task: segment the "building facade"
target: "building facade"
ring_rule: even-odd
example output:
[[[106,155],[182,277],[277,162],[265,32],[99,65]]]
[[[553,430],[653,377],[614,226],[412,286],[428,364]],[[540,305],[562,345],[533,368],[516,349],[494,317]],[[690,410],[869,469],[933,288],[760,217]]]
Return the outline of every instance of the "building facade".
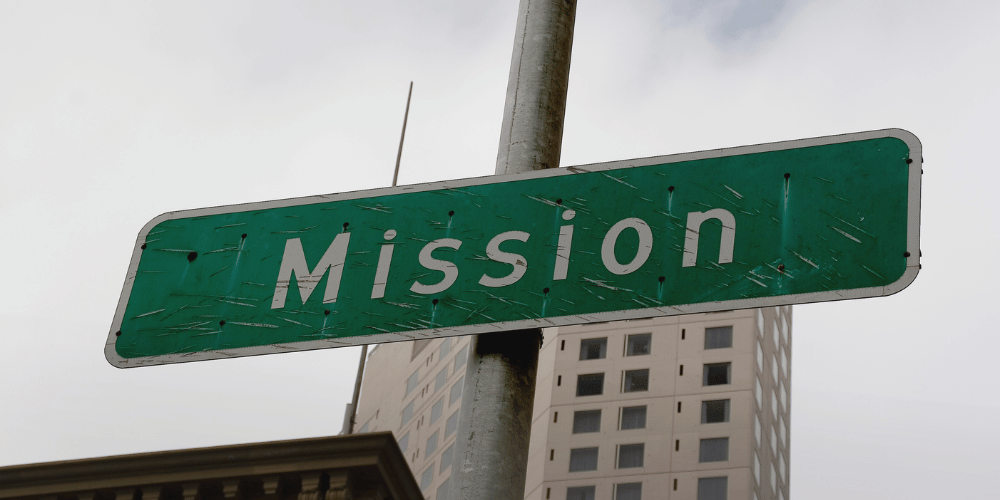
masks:
[[[524,498],[534,500],[658,499],[723,500],[788,499],[789,475],[791,307],[766,308],[545,329],[539,364]],[[443,500],[447,498],[469,343],[467,336],[382,345],[370,353],[358,410],[359,432],[393,431],[426,499]]]

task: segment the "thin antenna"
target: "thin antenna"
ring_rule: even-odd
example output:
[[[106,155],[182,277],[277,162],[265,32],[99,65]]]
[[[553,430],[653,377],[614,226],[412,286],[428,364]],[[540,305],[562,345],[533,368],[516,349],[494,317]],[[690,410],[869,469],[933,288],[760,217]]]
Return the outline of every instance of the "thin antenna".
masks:
[[[368,345],[363,345],[362,348],[358,371],[352,401],[348,409],[348,414],[345,419],[344,431],[341,433],[349,435],[353,434],[356,422],[357,411],[362,381],[367,355]],[[397,182],[404,139],[412,93],[413,83],[411,80],[409,87],[408,95],[401,136],[394,173],[392,183],[392,187],[396,186]]]
[[[403,156],[403,140],[406,136],[406,119],[410,117],[410,97],[413,97],[413,82],[410,82],[410,90],[406,95],[406,111],[403,115],[403,132],[399,136],[399,153],[396,153],[396,171],[392,173],[392,187],[396,187],[396,179],[399,178],[399,161]]]

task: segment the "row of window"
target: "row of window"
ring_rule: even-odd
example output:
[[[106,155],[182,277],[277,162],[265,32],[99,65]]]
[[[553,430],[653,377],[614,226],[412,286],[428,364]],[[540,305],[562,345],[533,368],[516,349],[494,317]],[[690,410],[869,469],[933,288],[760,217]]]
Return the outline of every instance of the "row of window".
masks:
[[[731,404],[729,399],[702,401],[701,410],[701,423],[706,424],[730,422],[730,408]],[[620,407],[618,414],[618,430],[646,429],[647,411],[647,405],[638,406]],[[572,430],[573,434],[600,432],[601,428],[602,412],[601,408],[600,409],[574,411]],[[558,422],[558,412],[554,412],[554,422]],[[680,402],[678,402],[678,414],[681,409]]]
[[[408,378],[405,384],[404,398],[414,391],[418,385],[420,370],[418,367]],[[468,357],[468,346],[465,346],[456,356],[454,360],[454,368],[452,373],[455,373],[466,364]],[[435,385],[434,392],[440,390],[446,383],[448,375],[448,367],[447,365],[435,376]],[[451,338],[445,338],[440,348],[439,359],[445,357],[450,350],[451,344]]]
[[[699,439],[699,463],[725,462],[729,460],[729,437],[724,437]],[[599,447],[586,447],[570,449],[569,472],[577,472],[596,471],[598,466]],[[616,469],[637,468],[644,467],[644,443],[616,445]],[[680,440],[675,440],[675,451],[680,451]],[[550,460],[554,460],[554,450],[550,450]]]
[[[723,326],[705,328],[704,346],[706,350],[712,349],[731,348],[733,340],[733,326]],[[647,355],[651,353],[651,333],[647,333],[626,335],[622,354],[627,357],[632,356]],[[607,355],[608,337],[581,339],[579,360],[605,359]],[[565,350],[565,339],[561,345],[561,350]]]
[[[464,375],[452,385],[448,398],[448,407],[461,400],[464,383]],[[416,397],[404,407],[401,413],[400,429],[412,419],[417,399]],[[446,386],[448,375],[448,366],[446,366],[436,375],[434,393]],[[431,425],[435,422],[443,412],[445,398],[441,398],[433,405],[431,413]],[[465,365],[467,361],[468,346],[465,346],[458,354],[454,361],[454,372]],[[407,382],[407,395],[412,391],[411,384],[414,388],[419,374],[419,369],[411,375]],[[444,349],[450,345],[450,338],[445,338],[447,342],[442,344],[442,352],[447,353]]]
[[[444,434],[442,440],[447,440],[451,435],[457,431],[458,421],[460,410],[455,410],[445,423]],[[435,451],[437,447],[439,438],[440,430],[433,433],[428,439],[426,445],[424,455],[429,455]],[[409,431],[397,440],[401,451],[405,453],[408,447],[410,433]],[[432,423],[435,423],[432,417]]]
[[[732,375],[732,365],[730,361],[720,363],[708,363],[703,365],[703,386],[727,385],[731,383]],[[621,393],[648,391],[650,378],[649,369],[639,369],[635,370],[627,370],[622,372]],[[576,392],[577,397],[603,395],[605,373],[578,374]],[[561,385],[561,375],[557,380],[557,385]],[[683,375],[683,364],[680,368],[680,375]]]
[[[454,443],[441,453],[440,463],[437,468],[438,470],[438,474],[444,474],[451,466],[453,461]],[[433,462],[422,472],[420,480],[420,486],[421,490],[427,490],[433,482],[435,468],[435,464]],[[440,499],[441,491],[441,487],[439,487],[438,494]],[[446,486],[442,483],[442,487]]]
[[[728,492],[728,477],[714,477],[698,478],[697,500],[726,500]],[[642,482],[620,483],[613,485],[613,500],[642,500]],[[596,485],[576,486],[567,488],[566,500],[596,500]],[[673,490],[677,489],[677,479],[674,479]]]

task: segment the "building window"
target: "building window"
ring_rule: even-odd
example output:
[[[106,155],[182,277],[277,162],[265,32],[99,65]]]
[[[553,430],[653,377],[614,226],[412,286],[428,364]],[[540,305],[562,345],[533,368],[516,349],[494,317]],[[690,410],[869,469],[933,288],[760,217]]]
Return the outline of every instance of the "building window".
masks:
[[[409,438],[409,432],[408,432],[399,439],[398,440],[398,444],[401,451],[405,453],[407,451]]]
[[[777,438],[774,426],[772,425],[770,429],[770,442],[772,450],[772,456],[777,455]]]
[[[567,488],[567,500],[595,500],[596,494],[596,487],[592,485],[590,486],[576,486]]]
[[[578,378],[576,394],[578,396],[584,396],[599,395],[603,394],[604,377],[604,373],[596,373],[594,374],[586,374],[578,375]]]
[[[625,355],[628,356],[649,355],[651,351],[651,334],[647,333],[641,334],[628,335],[626,339],[626,346]]]
[[[569,472],[592,471],[597,470],[598,456],[598,447],[580,448],[570,450],[570,457]]]
[[[635,406],[633,407],[623,407],[621,410],[620,430],[643,429],[646,427],[647,406]]]
[[[442,452],[441,457],[439,472],[443,473],[445,470],[451,466],[453,458],[454,447],[454,443],[451,445]]]
[[[615,485],[614,494],[614,500],[641,500],[642,496],[642,483],[621,483]]]
[[[787,391],[784,384],[784,380],[779,383],[779,396],[782,410],[787,412],[788,410]]]
[[[754,457],[753,468],[753,474],[757,485],[760,485],[760,461],[758,456],[756,452],[754,452],[753,457]]]
[[[756,413],[754,415],[754,434],[758,445],[762,443],[761,438],[762,440],[761,430],[762,432],[760,421]]]
[[[445,359],[447,355],[450,351],[451,345],[451,337],[445,337],[440,347],[439,356],[439,360]]]
[[[405,425],[411,419],[413,415],[414,405],[415,400],[412,401],[403,409],[401,419],[401,426]]]
[[[600,432],[601,410],[597,409],[598,410],[574,411],[573,430],[574,434]]]
[[[371,421],[367,422],[358,430],[358,433],[364,434],[362,433],[367,433],[369,429],[369,425]]]
[[[430,424],[433,424],[443,415],[444,399],[442,398],[435,403],[432,407],[430,418]]]
[[[412,343],[411,361],[417,357],[432,341],[432,339],[418,339]]]
[[[701,423],[705,424],[712,423],[730,422],[730,399],[724,399],[722,400],[702,401],[702,408]]]
[[[637,444],[627,444],[618,446],[617,468],[621,469],[626,468],[638,468],[644,466],[644,443],[639,443]]]
[[[449,399],[449,406],[454,404],[457,401],[461,400],[462,395],[462,391],[464,383],[464,376],[458,380],[451,388]]]
[[[625,371],[623,377],[623,386],[622,393],[647,391],[649,386],[649,369],[642,369],[640,370],[633,370]]]
[[[763,400],[762,387],[760,381],[760,379],[755,377],[755,390],[754,394],[757,405],[760,410],[763,410]]]
[[[724,363],[712,363],[704,365],[703,374],[703,385],[706,386],[723,385],[731,383],[731,362],[726,362]]]
[[[764,367],[763,366],[763,351],[761,346],[759,342],[757,345],[757,363],[759,371],[763,372]]]
[[[733,335],[733,326],[723,326],[721,327],[713,327],[705,329],[705,340],[704,349],[709,350],[709,349],[730,348],[732,347]]]
[[[782,442],[787,444],[786,426],[783,417],[779,415],[778,419],[778,423],[779,433]]]
[[[727,500],[728,481],[728,477],[712,477],[708,478],[698,478],[698,487],[697,500]]]
[[[435,500],[448,500],[450,493],[450,477],[443,481],[440,485],[437,490],[437,494]]]
[[[432,455],[436,451],[438,444],[439,431],[435,431],[427,440],[424,455],[428,457]]]
[[[585,339],[581,341],[580,356],[580,360],[602,359],[606,358],[607,338]]]
[[[421,480],[420,484],[421,490],[425,490],[430,487],[433,481],[433,474],[434,466],[432,465],[422,473]]]
[[[457,372],[461,368],[465,366],[468,360],[468,344],[457,353],[454,363],[454,372]]]
[[[756,322],[758,334],[762,336],[764,331],[764,318],[763,313],[761,309],[756,309]]]
[[[405,395],[409,395],[417,386],[418,382],[419,369],[413,373],[407,380],[406,385]]]
[[[728,437],[718,438],[701,439],[700,443],[699,462],[703,463],[712,462],[728,461],[729,441]]]
[[[447,419],[445,427],[445,436],[446,438],[457,430],[458,421],[458,417],[460,410],[457,410]]]
[[[446,385],[447,381],[448,372],[448,368],[446,365],[437,375],[435,379],[435,390],[434,388],[435,393]]]

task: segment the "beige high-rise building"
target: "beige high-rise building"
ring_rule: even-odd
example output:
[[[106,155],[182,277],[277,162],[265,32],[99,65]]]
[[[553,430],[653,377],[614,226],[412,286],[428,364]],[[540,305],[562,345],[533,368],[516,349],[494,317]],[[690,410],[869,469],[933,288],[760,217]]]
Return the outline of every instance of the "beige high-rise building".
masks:
[[[755,500],[788,498],[789,462],[791,307],[766,308],[545,329],[540,355],[525,493],[526,500],[607,500],[660,499],[685,500]],[[392,430],[427,500],[447,499],[469,342],[468,336],[380,345],[369,355],[358,412],[359,432]]]

